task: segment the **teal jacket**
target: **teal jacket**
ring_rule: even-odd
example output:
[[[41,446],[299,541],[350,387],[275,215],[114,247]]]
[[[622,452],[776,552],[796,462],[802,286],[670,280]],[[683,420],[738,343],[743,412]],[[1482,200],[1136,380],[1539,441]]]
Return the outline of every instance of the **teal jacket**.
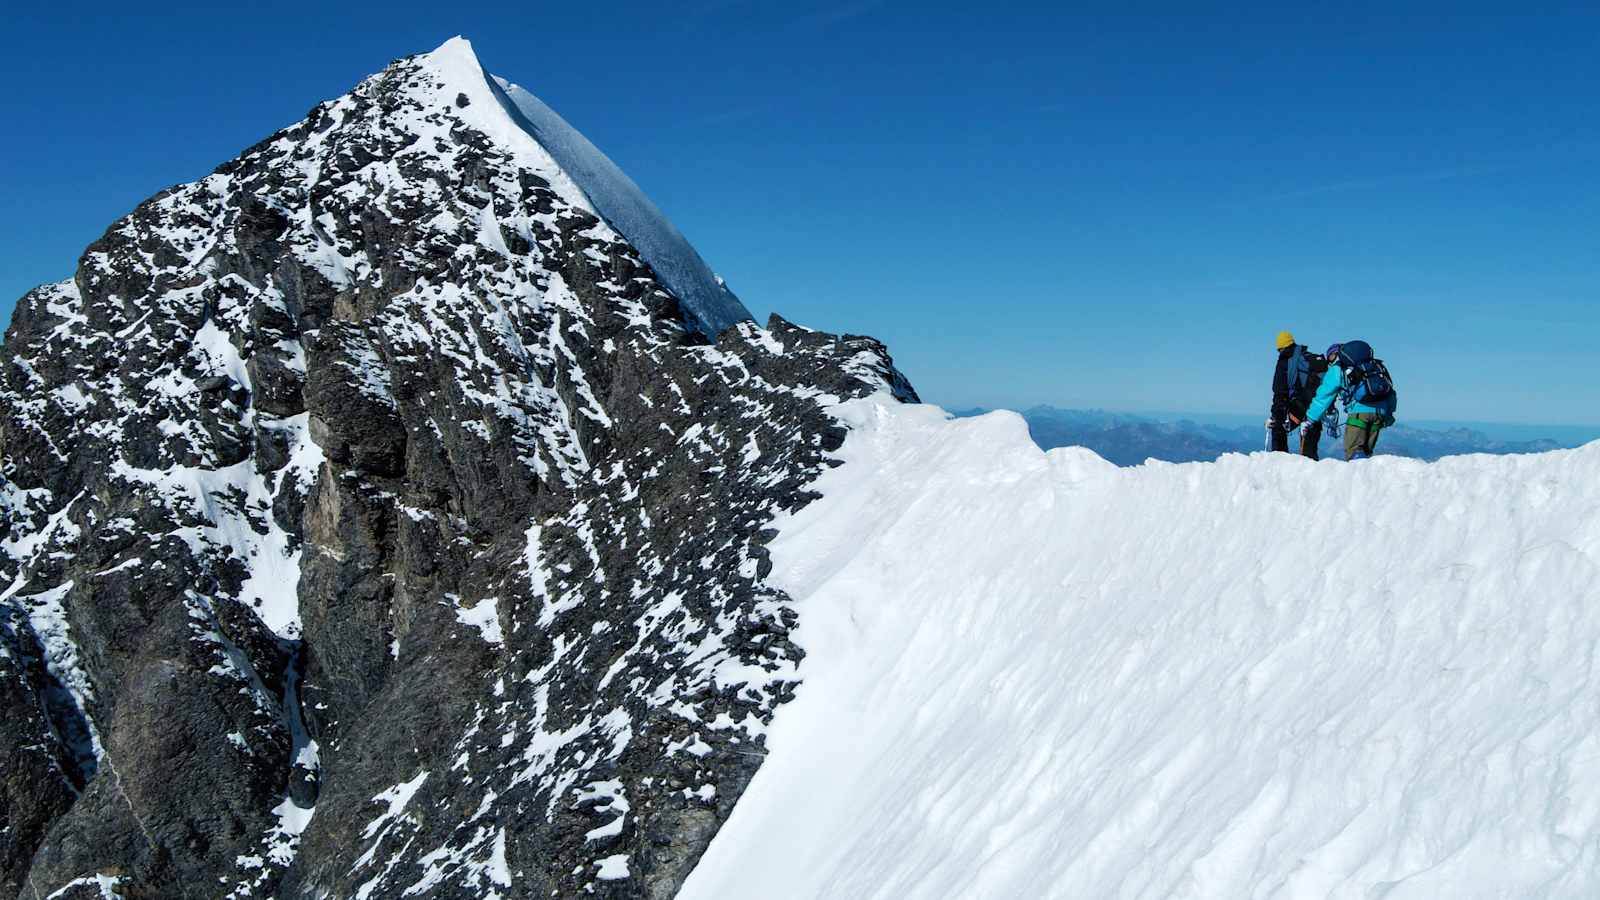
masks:
[[[1306,414],[1305,420],[1311,422],[1319,421],[1332,406],[1335,400],[1349,385],[1343,367],[1334,365],[1329,368]],[[1397,391],[1378,404],[1371,404],[1360,402],[1350,402],[1346,410],[1346,414],[1370,413],[1380,415],[1393,415],[1397,406]]]

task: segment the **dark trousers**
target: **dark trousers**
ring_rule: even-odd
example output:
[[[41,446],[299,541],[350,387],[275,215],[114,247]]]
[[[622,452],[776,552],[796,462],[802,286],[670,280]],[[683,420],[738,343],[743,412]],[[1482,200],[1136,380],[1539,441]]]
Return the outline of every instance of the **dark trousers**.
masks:
[[[1319,458],[1318,448],[1323,428],[1322,422],[1318,421],[1305,430],[1300,432],[1300,454],[1314,460]],[[1294,429],[1288,423],[1281,420],[1274,420],[1270,429],[1271,450],[1275,452],[1289,452],[1289,432]]]
[[[1300,446],[1301,455],[1313,460],[1319,459],[1319,446],[1324,424],[1320,421],[1312,423],[1308,427],[1301,431]]]
[[[1288,452],[1288,428],[1287,423],[1280,420],[1274,420],[1269,428],[1270,440],[1270,449],[1274,452]]]
[[[1288,434],[1289,426],[1287,422],[1289,411],[1289,404],[1286,396],[1278,394],[1275,390],[1269,416],[1269,447],[1272,452],[1288,452]]]

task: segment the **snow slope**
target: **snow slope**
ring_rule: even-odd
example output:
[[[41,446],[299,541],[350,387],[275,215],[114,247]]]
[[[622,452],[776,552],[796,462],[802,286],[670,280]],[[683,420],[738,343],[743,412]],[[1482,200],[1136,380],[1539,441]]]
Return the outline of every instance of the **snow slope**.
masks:
[[[606,220],[633,245],[708,337],[713,338],[735,323],[753,318],[740,301],[708,266],[680,232],[630,178],[601,151],[538,98],[517,85],[496,77],[493,81],[502,89],[516,120],[538,140],[569,175],[578,181],[598,215]]]
[[[640,253],[661,281],[678,298],[692,326],[712,339],[736,322],[752,319],[750,314],[677,229],[633,181],[602,152],[537,97],[517,85],[484,71],[467,39],[457,36],[420,58],[423,65],[439,73],[447,84],[459,88],[469,103],[459,114],[507,147],[521,142],[507,139],[511,131],[532,139],[538,159],[522,161],[531,169],[545,176],[562,198],[601,217]]]
[[[468,40],[457,36],[421,58],[422,64],[440,73],[446,83],[459,89],[469,103],[459,114],[505,146],[516,146],[521,141],[507,139],[512,131],[533,140],[538,158],[523,163],[546,177],[562,198],[601,217],[633,246],[679,300],[693,327],[713,339],[729,326],[753,317],[642,190],[610,159],[541,100],[519,86],[483,70]]]
[[[1311,463],[1289,455],[1226,456],[1217,462],[1118,469],[1080,448],[1039,452],[1014,413],[948,421],[940,410],[864,399],[838,408],[853,430],[839,454],[845,463],[816,482],[824,497],[781,523],[772,578],[798,601],[803,684],[769,731],[770,755],[681,894],[681,898],[1451,898],[1600,896],[1600,712],[1594,668],[1600,609],[1600,445],[1533,456]],[[1343,529],[1368,518],[1364,536]]]

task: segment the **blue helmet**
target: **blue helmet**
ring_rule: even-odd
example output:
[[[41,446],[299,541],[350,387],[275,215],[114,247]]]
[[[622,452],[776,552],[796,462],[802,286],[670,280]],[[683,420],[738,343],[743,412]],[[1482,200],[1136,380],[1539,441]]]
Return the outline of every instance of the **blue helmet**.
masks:
[[[1325,354],[1325,358],[1331,363],[1338,363],[1339,357],[1344,344],[1335,342],[1329,346]]]

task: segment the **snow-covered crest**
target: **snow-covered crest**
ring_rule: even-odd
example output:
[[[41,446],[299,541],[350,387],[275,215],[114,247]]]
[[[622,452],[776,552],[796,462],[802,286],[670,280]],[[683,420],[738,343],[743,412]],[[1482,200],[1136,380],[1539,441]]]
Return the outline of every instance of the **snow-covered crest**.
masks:
[[[769,734],[772,752],[680,898],[1150,898],[1475,898],[1600,896],[1600,706],[1595,703],[1600,617],[1600,445],[1530,456],[1313,463],[1283,454],[1226,455],[1219,462],[1118,468],[1079,447],[1040,452],[1011,412],[950,421],[934,407],[902,407],[866,400],[839,408],[852,430],[834,467],[814,485],[824,497],[778,524],[773,579],[795,598],[804,682]]]
[[[696,328],[712,339],[736,322],[751,319],[749,312],[659,209],[617,165],[540,99],[522,87],[484,71],[467,39],[457,36],[419,59],[440,74],[448,89],[458,89],[470,102],[461,112],[463,119],[514,147],[530,141],[538,151],[530,153],[529,166],[547,176],[566,200],[603,218],[635,248],[669,290],[677,296]]]

